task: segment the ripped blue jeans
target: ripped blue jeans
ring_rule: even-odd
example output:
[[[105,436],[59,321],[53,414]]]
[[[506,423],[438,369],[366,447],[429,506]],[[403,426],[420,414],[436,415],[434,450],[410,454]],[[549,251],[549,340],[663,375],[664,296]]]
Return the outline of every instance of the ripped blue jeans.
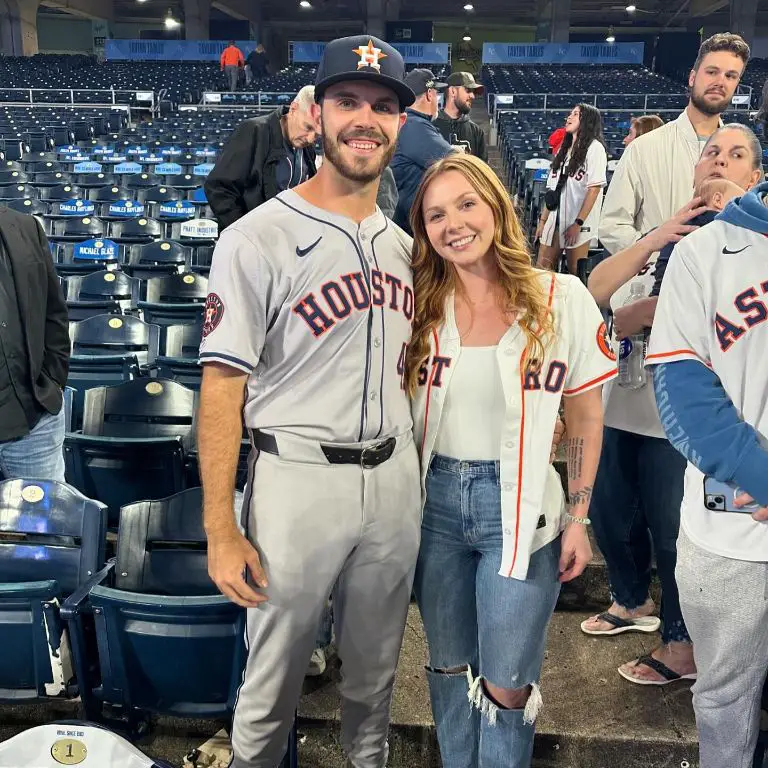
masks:
[[[500,576],[502,535],[499,462],[490,461],[460,461],[437,455],[432,458],[427,476],[427,499],[422,526],[422,537],[414,588],[425,627],[429,649],[428,683],[443,765],[452,768],[529,768],[533,749],[534,722],[542,701],[538,683],[545,650],[547,627],[559,595],[559,538],[533,553],[526,581]],[[525,709],[509,710],[498,706],[486,693],[484,680],[500,688],[519,689],[532,686]]]

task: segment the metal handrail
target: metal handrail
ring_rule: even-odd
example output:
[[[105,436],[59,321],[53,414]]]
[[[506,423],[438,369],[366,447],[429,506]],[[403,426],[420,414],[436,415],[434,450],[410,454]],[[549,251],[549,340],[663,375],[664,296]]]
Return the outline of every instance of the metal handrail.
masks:
[[[12,101],[6,101],[0,97],[0,106],[52,107],[101,108],[107,107],[127,111],[130,119],[132,109],[145,109],[156,115],[158,111],[159,102],[156,93],[151,89],[134,88],[130,89],[100,88],[28,88],[0,87],[0,96],[5,93],[20,93],[25,94],[26,98]],[[118,102],[117,97],[121,94],[135,94],[142,93],[151,94],[151,98],[146,102],[147,106],[140,104],[127,104]],[[96,102],[77,102],[75,94],[106,94],[103,100]],[[35,93],[46,94],[67,94],[67,97],[53,101],[36,101],[34,97]]]
[[[277,105],[289,104],[296,97],[297,91],[204,91],[198,104],[198,108],[211,110],[224,109],[255,109],[259,111],[271,110],[276,108],[275,100],[266,97],[288,97]],[[240,96],[245,94],[255,97],[255,101],[245,102],[222,102],[222,97],[227,95]]]

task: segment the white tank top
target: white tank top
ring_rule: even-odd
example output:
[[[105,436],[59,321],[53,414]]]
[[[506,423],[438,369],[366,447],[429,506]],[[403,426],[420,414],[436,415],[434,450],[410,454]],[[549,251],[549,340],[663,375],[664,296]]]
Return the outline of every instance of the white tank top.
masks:
[[[483,347],[461,347],[445,398],[434,449],[434,453],[461,460],[500,460],[501,435],[506,411],[504,394],[496,357],[497,346]]]

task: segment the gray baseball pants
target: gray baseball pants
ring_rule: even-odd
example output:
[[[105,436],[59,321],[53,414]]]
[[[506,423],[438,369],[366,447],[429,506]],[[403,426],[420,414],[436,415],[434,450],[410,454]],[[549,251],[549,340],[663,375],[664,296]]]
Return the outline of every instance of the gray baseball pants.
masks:
[[[768,665],[768,563],[729,559],[704,550],[690,540],[681,527],[677,548],[676,576],[682,612],[692,639],[698,677],[692,688],[700,748],[700,768],[751,768],[759,728],[761,695]]]
[[[229,91],[237,91],[238,87],[239,73],[239,67],[236,65],[228,65],[224,67],[225,75],[227,76],[229,83]]]
[[[374,468],[329,464],[317,443],[277,436],[279,456],[252,451],[249,483],[247,535],[258,549],[268,579],[267,602],[247,612],[248,660],[235,708],[232,738],[234,754],[232,768],[275,768],[282,759],[323,609],[332,590],[337,644],[341,663],[341,741],[353,768],[385,768],[388,754],[387,736],[391,696],[411,592],[420,539],[421,500],[418,458],[410,432],[399,437],[391,458]]]

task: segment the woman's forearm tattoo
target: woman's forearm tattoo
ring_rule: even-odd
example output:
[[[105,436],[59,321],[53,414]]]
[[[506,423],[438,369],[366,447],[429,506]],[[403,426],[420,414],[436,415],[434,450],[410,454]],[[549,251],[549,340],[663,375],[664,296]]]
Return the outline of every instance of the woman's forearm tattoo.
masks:
[[[584,438],[568,438],[566,445],[567,471],[569,481],[577,480],[581,476],[583,463],[584,445]]]
[[[584,455],[584,438],[569,438],[566,445],[567,470],[569,486],[577,484],[582,475]],[[573,506],[581,504],[589,504],[592,494],[593,487],[591,485],[571,490],[569,488],[569,503]]]

